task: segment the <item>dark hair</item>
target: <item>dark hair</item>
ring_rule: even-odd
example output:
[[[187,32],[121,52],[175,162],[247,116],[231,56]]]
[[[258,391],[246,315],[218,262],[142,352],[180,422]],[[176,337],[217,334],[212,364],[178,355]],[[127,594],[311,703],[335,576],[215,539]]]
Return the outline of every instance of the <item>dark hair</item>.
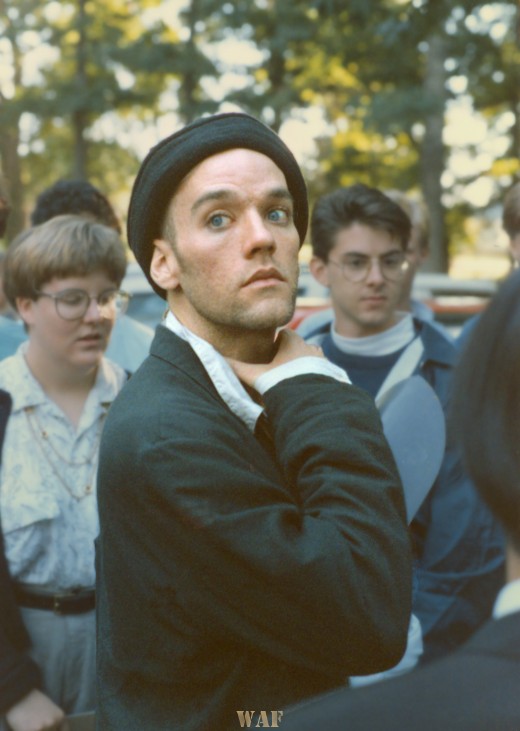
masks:
[[[504,199],[502,219],[503,228],[510,237],[513,238],[520,233],[520,181],[510,188]]]
[[[335,237],[338,232],[357,223],[363,224],[371,228],[383,230],[398,239],[403,249],[407,247],[411,231],[410,219],[400,206],[395,203],[378,189],[369,187],[363,184],[355,185],[338,189],[333,192],[318,199],[314,207],[311,218],[311,241],[314,255],[326,262],[335,242]]]
[[[465,465],[479,492],[503,526],[515,549],[520,553],[520,293],[520,271],[514,273],[507,279],[479,319],[468,341],[454,372],[453,391],[452,422],[461,445]]]
[[[31,215],[31,222],[33,226],[43,223],[56,216],[65,214],[88,215],[98,222],[115,229],[121,235],[121,226],[113,208],[107,198],[89,182],[81,180],[59,180],[40,194],[37,199],[35,207]]]

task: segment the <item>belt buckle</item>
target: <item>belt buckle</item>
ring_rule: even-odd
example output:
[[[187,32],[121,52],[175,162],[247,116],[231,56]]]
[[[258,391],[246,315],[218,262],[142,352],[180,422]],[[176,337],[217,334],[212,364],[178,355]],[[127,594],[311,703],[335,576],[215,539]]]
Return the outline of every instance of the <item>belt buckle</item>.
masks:
[[[58,595],[54,595],[53,598],[53,610],[55,614],[61,615],[62,613],[62,605],[61,607],[62,596]]]

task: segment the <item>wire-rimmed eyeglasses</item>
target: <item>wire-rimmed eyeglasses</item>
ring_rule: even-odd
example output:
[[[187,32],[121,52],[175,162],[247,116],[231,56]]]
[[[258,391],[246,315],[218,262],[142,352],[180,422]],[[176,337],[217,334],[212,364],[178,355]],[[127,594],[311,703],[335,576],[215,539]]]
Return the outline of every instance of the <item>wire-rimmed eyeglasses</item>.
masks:
[[[346,254],[340,263],[329,258],[328,262],[340,268],[342,273],[343,277],[349,281],[357,283],[365,280],[376,262],[383,278],[389,281],[398,281],[408,268],[409,264],[405,251],[394,251],[379,257],[372,257],[361,254]]]
[[[121,290],[111,289],[106,290],[95,297],[90,296],[85,290],[77,289],[67,289],[60,292],[52,293],[37,291],[34,293],[39,297],[47,297],[53,299],[57,314],[63,319],[72,321],[82,319],[89,308],[92,301],[95,301],[102,316],[106,318],[118,318],[126,312],[131,295]]]

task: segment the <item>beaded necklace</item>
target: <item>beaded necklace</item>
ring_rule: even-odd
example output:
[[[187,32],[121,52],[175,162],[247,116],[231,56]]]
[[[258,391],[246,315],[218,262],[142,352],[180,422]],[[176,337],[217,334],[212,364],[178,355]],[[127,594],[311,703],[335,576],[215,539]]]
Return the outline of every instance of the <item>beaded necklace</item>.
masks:
[[[78,461],[71,460],[63,456],[52,442],[47,431],[41,425],[37,417],[34,407],[26,407],[24,411],[31,434],[39,446],[42,454],[55,476],[66,491],[72,498],[78,502],[93,493],[93,485],[97,467],[97,453],[98,453],[104,419],[106,413],[101,414],[99,418],[98,428],[92,451],[85,459]],[[86,465],[92,462],[92,468],[88,476],[87,483],[80,493],[76,493],[70,486],[63,477],[57,463],[57,459],[70,467],[78,468]]]

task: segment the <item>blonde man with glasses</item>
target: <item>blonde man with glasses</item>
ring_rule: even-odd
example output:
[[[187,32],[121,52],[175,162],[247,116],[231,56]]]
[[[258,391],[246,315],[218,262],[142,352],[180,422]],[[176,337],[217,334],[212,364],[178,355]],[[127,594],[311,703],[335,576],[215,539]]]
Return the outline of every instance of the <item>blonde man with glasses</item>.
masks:
[[[0,613],[0,729],[4,722],[11,731],[67,729],[65,714],[94,711],[95,704],[95,599],[94,540],[98,532],[96,477],[99,444],[107,411],[128,377],[123,369],[103,356],[116,318],[124,313],[130,297],[119,289],[127,267],[124,247],[116,231],[91,220],[73,216],[59,216],[22,234],[12,242],[5,259],[4,280],[6,295],[23,322],[29,339],[0,363],[0,433],[6,424],[0,473]]]
[[[403,284],[409,264],[406,249],[410,236],[410,220],[402,208],[377,189],[358,184],[337,190],[317,201],[311,219],[312,258],[311,271],[318,281],[330,289],[334,319],[309,337],[309,342],[321,346],[326,357],[344,369],[354,384],[368,391],[378,403],[382,403],[391,385],[418,373],[431,385],[447,414],[451,375],[456,356],[454,346],[433,325],[399,309]],[[488,618],[503,577],[503,539],[498,525],[474,490],[462,468],[448,429],[444,460],[436,480],[410,526],[415,560],[413,610],[420,622],[424,647],[422,662],[441,655],[457,647]]]

